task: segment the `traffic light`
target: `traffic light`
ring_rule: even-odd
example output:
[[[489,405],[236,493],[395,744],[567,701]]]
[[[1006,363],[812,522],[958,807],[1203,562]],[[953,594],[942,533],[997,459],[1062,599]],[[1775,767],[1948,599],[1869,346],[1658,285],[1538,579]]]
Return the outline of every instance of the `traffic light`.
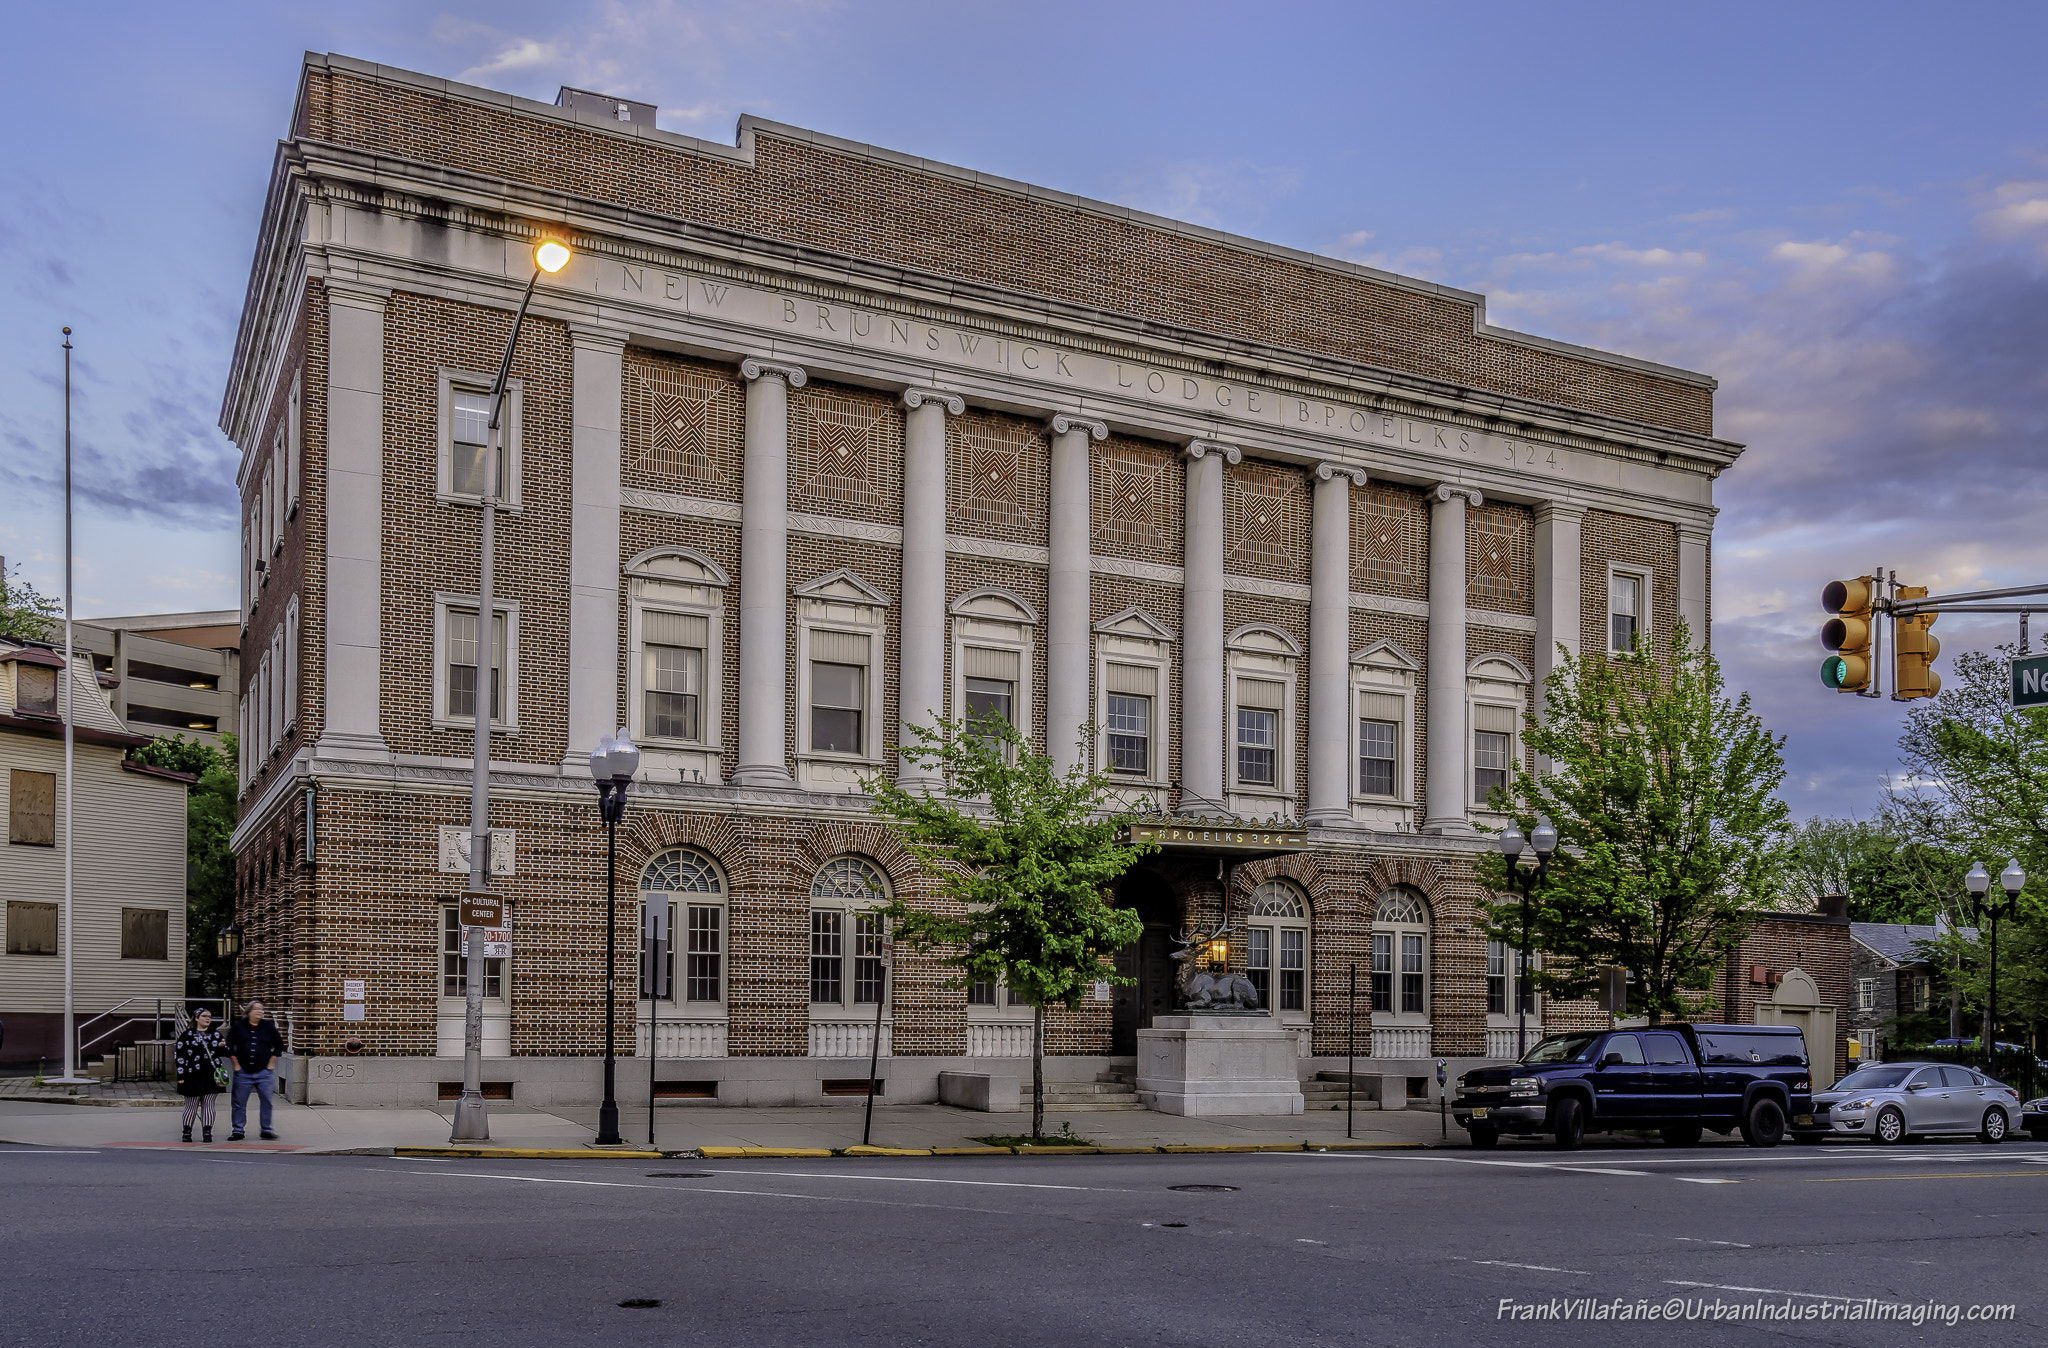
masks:
[[[1929,611],[1894,617],[1894,699],[1905,700],[1933,697],[1940,692],[1940,678],[1930,667],[1939,652],[1940,643],[1930,632],[1938,614]],[[1894,596],[1895,601],[1904,602],[1926,598],[1928,591],[1926,586],[1899,586]]]
[[[1822,603],[1825,611],[1835,615],[1824,624],[1821,635],[1822,645],[1834,653],[1824,660],[1821,669],[1821,682],[1830,689],[1859,692],[1869,687],[1871,679],[1871,649],[1874,632],[1874,610],[1878,589],[1875,577],[1867,576],[1849,580],[1830,581],[1823,590]]]

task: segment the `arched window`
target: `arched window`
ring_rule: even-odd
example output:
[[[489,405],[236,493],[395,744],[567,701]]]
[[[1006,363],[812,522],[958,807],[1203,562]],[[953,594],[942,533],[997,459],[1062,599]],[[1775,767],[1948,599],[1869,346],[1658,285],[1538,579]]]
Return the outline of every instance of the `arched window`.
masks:
[[[864,857],[842,856],[827,862],[815,875],[810,888],[811,916],[810,1001],[815,1006],[874,1005],[881,999],[884,985],[881,945],[884,929],[882,918],[871,910],[889,900],[886,878],[878,867]]]
[[[1379,897],[1374,912],[1372,982],[1373,1010],[1376,1015],[1424,1021],[1428,1011],[1428,972],[1430,919],[1425,900],[1413,890],[1397,887]]]
[[[1254,889],[1247,912],[1247,975],[1259,994],[1259,1004],[1283,1018],[1306,1018],[1307,1004],[1309,937],[1308,908],[1303,894],[1290,882],[1272,879]]]
[[[656,856],[644,867],[639,880],[643,916],[641,938],[641,997],[673,1001],[677,999],[675,954],[679,935],[684,954],[682,1000],[700,1003],[722,1003],[725,891],[719,870],[710,857],[692,849],[674,847]],[[643,914],[653,905],[658,921],[657,939],[651,940]]]

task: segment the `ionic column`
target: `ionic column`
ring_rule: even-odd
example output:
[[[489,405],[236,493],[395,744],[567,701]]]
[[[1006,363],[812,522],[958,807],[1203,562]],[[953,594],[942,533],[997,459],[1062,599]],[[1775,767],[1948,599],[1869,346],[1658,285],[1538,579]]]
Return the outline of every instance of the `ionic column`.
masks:
[[[786,638],[788,620],[787,537],[788,389],[806,384],[806,371],[794,365],[767,363],[751,358],[741,362],[740,372],[747,381],[741,550],[738,761],[731,778],[737,785],[791,786],[785,755],[787,713]]]
[[[1475,488],[1446,483],[1438,485],[1431,497],[1427,697],[1427,741],[1424,833],[1469,833],[1469,731],[1466,701],[1466,507],[1483,503],[1481,493]]]
[[[1182,789],[1218,806],[1224,804],[1224,465],[1242,460],[1238,447],[1198,439],[1187,446],[1186,519],[1184,546],[1182,680]]]
[[[1047,750],[1058,771],[1088,762],[1088,752],[1080,742],[1080,727],[1092,719],[1090,703],[1090,441],[1107,439],[1106,423],[1061,413],[1050,420],[1049,545],[1047,637]]]
[[[1308,824],[1348,822],[1350,818],[1350,755],[1352,731],[1349,701],[1351,487],[1366,485],[1364,470],[1326,462],[1315,469],[1312,506],[1308,776]]]
[[[899,745],[913,744],[912,725],[932,726],[944,713],[946,550],[946,414],[962,415],[966,403],[957,395],[912,388],[903,394],[906,414],[901,575],[899,702],[901,727]],[[919,767],[906,760],[899,762],[898,785],[936,791],[943,777],[933,766]]]
[[[1678,615],[1688,625],[1690,645],[1696,650],[1707,648],[1710,644],[1708,596],[1710,525],[1686,522],[1678,525]]]
[[[572,328],[571,490],[568,635],[566,771],[588,773],[588,754],[614,729],[619,683],[621,429],[624,334]]]
[[[331,280],[328,286],[328,354],[326,498],[326,600],[323,725],[316,751],[323,757],[388,758],[389,750],[381,734],[381,629],[383,616],[381,592],[384,333],[388,292],[352,291]]]
[[[1583,505],[1548,500],[1537,505],[1534,511],[1535,604],[1537,623],[1535,650],[1536,706],[1539,719],[1546,713],[1545,680],[1561,663],[1560,645],[1574,658],[1580,653],[1582,612],[1581,588]]]

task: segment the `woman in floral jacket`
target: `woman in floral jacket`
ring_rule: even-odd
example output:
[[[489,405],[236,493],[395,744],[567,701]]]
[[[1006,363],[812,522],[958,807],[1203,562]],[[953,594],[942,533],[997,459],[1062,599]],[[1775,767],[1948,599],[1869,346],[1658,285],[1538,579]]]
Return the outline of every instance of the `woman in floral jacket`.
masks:
[[[196,1012],[193,1023],[175,1042],[174,1053],[179,1092],[184,1098],[182,1141],[191,1142],[195,1113],[203,1117],[203,1141],[211,1142],[217,1095],[223,1090],[219,1069],[226,1051],[221,1032],[211,1028],[211,1011],[202,1008]]]

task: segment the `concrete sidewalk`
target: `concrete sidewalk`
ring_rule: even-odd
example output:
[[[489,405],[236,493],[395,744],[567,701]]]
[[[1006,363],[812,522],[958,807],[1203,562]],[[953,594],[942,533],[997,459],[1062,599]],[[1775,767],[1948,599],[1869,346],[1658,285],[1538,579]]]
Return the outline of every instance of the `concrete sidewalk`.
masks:
[[[687,1152],[708,1146],[838,1150],[861,1144],[864,1103],[858,1100],[815,1107],[735,1108],[701,1104],[665,1104],[656,1110],[655,1145],[649,1148],[646,1106],[621,1111],[621,1131],[629,1149]],[[1045,1122],[1049,1134],[1070,1120],[1077,1135],[1104,1147],[1321,1145],[1346,1141],[1345,1115],[1337,1110],[1286,1116],[1187,1118],[1141,1110],[1062,1113],[1050,1107]],[[325,1153],[447,1147],[452,1106],[368,1109],[277,1104],[275,1144],[257,1141],[255,1101],[250,1101],[249,1141],[228,1145],[228,1101],[222,1097],[216,1119],[214,1148]],[[0,1100],[0,1143],[61,1147],[168,1147],[181,1149],[177,1109],[102,1109],[36,1101]],[[977,1138],[1028,1131],[1029,1111],[991,1114],[937,1105],[876,1104],[871,1142],[885,1148],[974,1147]],[[595,1133],[595,1107],[567,1107],[547,1111],[495,1102],[490,1108],[491,1148],[549,1150],[589,1148]],[[1385,1145],[1434,1145],[1442,1141],[1436,1111],[1359,1111],[1352,1141]],[[1463,1146],[1463,1131],[1450,1126],[1447,1141]]]

